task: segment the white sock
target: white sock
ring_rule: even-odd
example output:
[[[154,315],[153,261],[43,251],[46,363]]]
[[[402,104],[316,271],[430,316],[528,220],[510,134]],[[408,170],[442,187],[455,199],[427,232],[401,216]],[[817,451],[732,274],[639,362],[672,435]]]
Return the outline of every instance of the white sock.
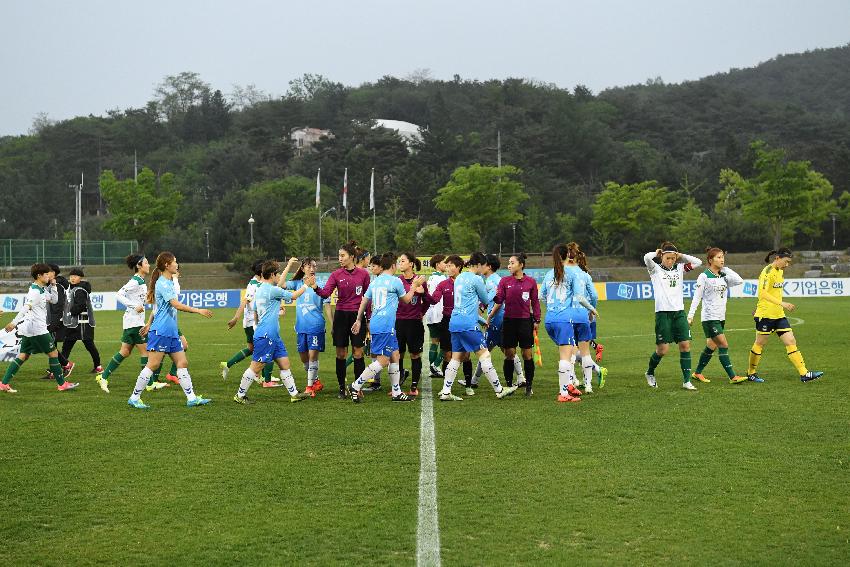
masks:
[[[502,386],[498,375],[492,363],[492,359],[489,356],[479,361],[479,363],[483,372],[487,377],[496,393],[502,392]]]
[[[391,385],[392,391],[392,396],[395,397],[401,394],[400,381],[400,369],[398,363],[390,363],[388,367],[388,374],[390,378]]]
[[[452,386],[454,382],[461,364],[459,360],[451,359],[448,364],[445,371],[443,388],[440,394],[450,394]]]
[[[141,371],[138,377],[133,391],[130,399],[133,401],[136,401],[140,399],[141,392],[145,390],[150,378],[154,372],[146,367],[144,367]]]
[[[592,359],[590,355],[582,356],[582,361],[584,382],[585,386],[590,385],[592,380],[593,364]]]
[[[376,360],[375,360],[365,368],[363,372],[352,384],[352,388],[356,391],[360,391],[365,383],[365,382],[378,376],[382,368],[381,364]]]
[[[477,363],[475,370],[473,374],[473,378],[477,383],[477,381],[481,376],[483,371],[480,359]]]
[[[257,377],[255,373],[249,367],[243,374],[241,380],[239,388],[237,395],[240,398],[244,398],[251,384]]]
[[[559,360],[558,368],[559,388],[559,394],[563,396],[569,395],[568,388],[569,384],[571,384],[571,380],[569,371],[570,365],[569,361],[565,360]]]
[[[377,364],[379,365],[379,369],[374,377],[379,383],[382,379],[382,375],[383,367],[377,362],[377,358],[372,358],[372,363]]]
[[[313,386],[317,378],[319,365],[319,361],[315,360],[308,363],[307,372],[307,386]]]
[[[183,389],[188,401],[192,401],[196,399],[196,396],[193,390],[193,386],[191,378],[189,372],[187,368],[177,368],[177,376],[182,389]]]
[[[522,379],[524,378],[523,365],[523,360],[517,352],[514,357],[514,370],[517,378]]]
[[[290,396],[294,396],[298,394],[298,390],[297,390],[293,376],[290,370],[280,370],[280,377],[284,385],[289,392]]]

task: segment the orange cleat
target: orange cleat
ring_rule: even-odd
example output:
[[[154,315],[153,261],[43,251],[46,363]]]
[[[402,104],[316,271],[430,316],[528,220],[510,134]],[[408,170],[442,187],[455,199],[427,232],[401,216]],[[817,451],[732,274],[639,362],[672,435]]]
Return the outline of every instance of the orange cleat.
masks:
[[[166,380],[175,384],[178,385],[180,384],[179,379],[177,376],[171,374],[167,374],[166,379]]]
[[[58,391],[64,391],[73,389],[80,385],[78,384],[80,383],[72,383],[67,381],[62,384],[63,385],[58,385],[57,388]]]
[[[692,377],[697,380],[703,383],[709,383],[711,379],[709,379],[702,374],[698,373],[692,373]]]
[[[317,393],[323,390],[324,386],[321,381],[317,378],[314,383],[312,387],[313,388],[313,392]]]
[[[596,343],[595,352],[595,359],[597,363],[601,363],[602,362],[604,347],[601,343]]]
[[[310,397],[315,397],[316,394],[315,393],[313,386],[306,386],[304,390],[304,392],[310,395]]]
[[[569,384],[568,387],[568,393],[573,397],[580,397],[583,393],[577,388],[571,384]]]
[[[564,396],[565,395],[559,395],[556,401],[560,403],[579,402],[581,401],[581,398],[568,395]]]
[[[409,396],[418,396],[419,394],[419,393],[418,389],[412,389],[406,394]]]

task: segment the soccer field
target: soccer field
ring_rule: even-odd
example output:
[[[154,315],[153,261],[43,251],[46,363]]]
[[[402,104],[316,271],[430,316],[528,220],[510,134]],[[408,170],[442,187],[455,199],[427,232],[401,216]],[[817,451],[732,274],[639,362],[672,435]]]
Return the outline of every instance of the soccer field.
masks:
[[[580,564],[845,565],[850,561],[850,409],[843,355],[848,352],[848,299],[798,299],[792,322],[808,367],[827,372],[823,379],[802,385],[778,340],[767,345],[759,372],[767,382],[729,385],[716,357],[707,369],[711,384],[697,384],[699,392],[682,391],[677,355],[667,356],[657,371],[659,389],[649,389],[642,374],[653,347],[653,303],[643,301],[601,302],[599,333],[609,374],[607,385],[578,404],[557,404],[557,351],[541,330],[544,368],[537,371],[533,399],[518,394],[499,402],[485,381],[473,397],[458,403],[434,402],[440,558],[444,565]],[[416,563],[421,403],[392,404],[384,393],[369,394],[362,405],[337,400],[331,350],[322,356],[320,375],[327,388],[314,399],[292,405],[284,389],[251,388],[252,407],[231,402],[244,362],[223,383],[217,365],[244,345],[241,329],[225,329],[231,310],[218,310],[212,320],[180,314],[181,327],[189,340],[190,369],[197,391],[214,400],[210,406],[188,409],[182,392],[174,387],[142,396],[153,409],[139,412],[125,405],[139,368],[133,356],[111,378],[109,396],[97,389],[85,350],[79,343],[73,352],[80,389],[59,394],[53,382],[39,380],[47,364],[44,356],[30,360],[13,380],[18,394],[0,393],[0,472],[2,476],[0,564],[80,565],[89,564],[411,564]],[[727,330],[735,370],[743,374],[753,335],[752,300],[730,300]],[[118,349],[120,314],[98,313],[97,342],[105,362]],[[294,351],[291,308],[282,324],[300,390],[306,377]],[[703,345],[701,327],[694,325],[694,364]]]

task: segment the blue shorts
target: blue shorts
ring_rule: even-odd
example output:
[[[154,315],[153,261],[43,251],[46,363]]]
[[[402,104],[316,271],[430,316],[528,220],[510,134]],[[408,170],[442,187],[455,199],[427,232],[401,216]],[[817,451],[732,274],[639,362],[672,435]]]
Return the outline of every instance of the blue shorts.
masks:
[[[278,337],[271,338],[267,337],[260,337],[254,336],[254,346],[252,360],[257,362],[268,363],[275,360],[288,357],[286,348],[282,340]]]
[[[592,337],[591,329],[589,323],[584,322],[580,323],[572,323],[573,331],[576,342],[590,341]]]
[[[502,337],[502,326],[500,325],[496,327],[492,326],[488,327],[488,328],[485,334],[486,340],[486,345],[488,349],[492,349],[495,347],[501,347],[503,342]]]
[[[371,343],[370,354],[389,357],[395,351],[399,350],[399,347],[396,335],[394,331],[393,332],[374,334],[371,335]]]
[[[597,324],[595,318],[590,324],[590,326],[591,340],[595,340],[597,337]]]
[[[184,349],[181,341],[179,337],[169,337],[158,335],[155,330],[148,334],[147,341],[147,350],[166,353],[171,353],[182,352]]]
[[[559,346],[569,345],[574,346],[576,345],[575,335],[572,323],[566,321],[562,322],[545,322],[545,328],[551,339]]]
[[[302,353],[306,352],[309,350],[324,352],[325,348],[325,333],[321,332],[320,334],[302,333],[297,333],[297,352]]]
[[[452,352],[477,352],[487,348],[485,338],[482,332],[477,329],[462,331],[451,331]]]

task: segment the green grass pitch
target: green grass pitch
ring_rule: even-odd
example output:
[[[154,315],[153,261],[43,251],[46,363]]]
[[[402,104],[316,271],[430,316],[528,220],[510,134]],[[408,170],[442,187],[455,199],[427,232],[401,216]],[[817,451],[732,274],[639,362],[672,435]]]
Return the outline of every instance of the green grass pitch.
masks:
[[[792,322],[808,367],[827,372],[820,381],[802,385],[777,338],[766,347],[760,371],[766,383],[729,385],[716,357],[705,373],[714,380],[694,393],[682,391],[677,355],[667,356],[657,371],[659,389],[648,389],[642,374],[653,347],[653,310],[651,302],[601,302],[599,332],[610,374],[607,385],[578,404],[557,404],[556,350],[540,329],[545,367],[537,370],[533,399],[518,395],[498,402],[486,382],[463,403],[434,403],[441,558],[444,565],[589,564],[702,565],[846,565],[850,556],[850,407],[844,358],[849,347],[846,299],[800,299]],[[190,368],[197,391],[214,400],[208,407],[187,409],[183,394],[174,387],[142,396],[153,409],[142,413],[125,405],[138,371],[137,358],[128,359],[110,381],[111,395],[102,394],[89,373],[89,357],[80,343],[75,349],[77,391],[56,393],[54,383],[37,379],[47,366],[44,356],[29,360],[13,382],[18,394],[0,393],[0,493],[0,565],[178,564],[183,565],[268,564],[414,564],[416,552],[420,403],[391,404],[385,394],[370,394],[361,406],[337,400],[332,351],[322,355],[320,376],[328,388],[313,400],[291,405],[284,389],[251,388],[256,405],[245,407],[230,402],[245,364],[233,368],[227,383],[220,380],[218,364],[244,345],[242,331],[225,329],[231,310],[218,310],[212,320],[181,314],[181,326],[190,341]],[[750,300],[731,300],[727,326],[736,371],[743,374],[753,337]],[[97,341],[105,362],[116,351],[121,330],[119,313],[98,314]],[[282,322],[285,343],[294,355],[291,309]],[[694,325],[694,364],[703,345],[701,327]],[[304,387],[305,373],[298,363],[293,365],[299,389]],[[501,375],[501,354],[494,360]]]

